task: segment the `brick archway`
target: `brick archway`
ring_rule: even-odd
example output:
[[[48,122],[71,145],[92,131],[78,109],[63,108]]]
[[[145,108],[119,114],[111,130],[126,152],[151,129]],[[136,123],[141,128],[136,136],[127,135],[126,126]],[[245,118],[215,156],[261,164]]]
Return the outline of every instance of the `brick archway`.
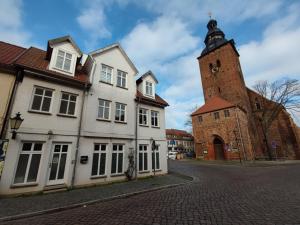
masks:
[[[214,151],[215,156],[215,160],[225,160],[224,146],[224,142],[221,137],[216,136],[213,141]]]

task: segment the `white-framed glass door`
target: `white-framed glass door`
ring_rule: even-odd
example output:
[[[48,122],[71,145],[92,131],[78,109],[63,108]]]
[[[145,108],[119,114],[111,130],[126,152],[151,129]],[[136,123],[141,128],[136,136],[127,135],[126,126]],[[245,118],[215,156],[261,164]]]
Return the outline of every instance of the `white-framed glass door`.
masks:
[[[66,164],[67,160],[67,157],[69,146],[68,144],[61,144],[57,143],[53,145],[50,163],[49,168],[48,183],[46,184],[51,185],[61,184],[64,183],[65,173]]]

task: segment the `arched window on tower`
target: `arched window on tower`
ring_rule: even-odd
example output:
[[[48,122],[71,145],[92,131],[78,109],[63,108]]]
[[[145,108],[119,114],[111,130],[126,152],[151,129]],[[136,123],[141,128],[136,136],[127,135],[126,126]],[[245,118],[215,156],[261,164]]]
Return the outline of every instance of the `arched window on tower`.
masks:
[[[257,110],[261,110],[261,105],[258,99],[259,98],[255,98],[255,106]]]
[[[221,67],[221,63],[219,59],[216,61],[217,67]]]

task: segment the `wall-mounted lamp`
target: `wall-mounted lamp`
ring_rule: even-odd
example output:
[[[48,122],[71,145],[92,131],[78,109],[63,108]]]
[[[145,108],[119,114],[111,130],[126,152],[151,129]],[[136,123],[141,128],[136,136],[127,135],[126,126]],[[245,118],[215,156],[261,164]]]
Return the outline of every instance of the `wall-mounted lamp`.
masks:
[[[10,124],[12,132],[12,139],[15,139],[16,137],[17,132],[16,131],[18,130],[22,123],[24,119],[21,118],[21,115],[19,111],[17,114],[16,112],[16,116],[12,118],[10,118]]]

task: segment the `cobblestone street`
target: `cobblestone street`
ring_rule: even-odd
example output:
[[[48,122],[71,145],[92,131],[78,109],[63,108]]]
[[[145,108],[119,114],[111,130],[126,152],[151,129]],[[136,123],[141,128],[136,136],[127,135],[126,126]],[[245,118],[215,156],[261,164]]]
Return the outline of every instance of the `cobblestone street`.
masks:
[[[146,224],[176,224],[180,225],[197,224],[225,224],[244,225],[251,224],[255,225],[288,224],[300,224],[300,165],[287,165],[246,167],[237,165],[215,165],[203,164],[196,161],[171,161],[169,170],[195,177],[194,181],[184,185],[137,195],[122,199],[118,199],[54,213],[1,223],[2,224],[32,224],[36,225],[53,224],[111,224],[115,225],[122,224],[135,224],[139,225]]]

